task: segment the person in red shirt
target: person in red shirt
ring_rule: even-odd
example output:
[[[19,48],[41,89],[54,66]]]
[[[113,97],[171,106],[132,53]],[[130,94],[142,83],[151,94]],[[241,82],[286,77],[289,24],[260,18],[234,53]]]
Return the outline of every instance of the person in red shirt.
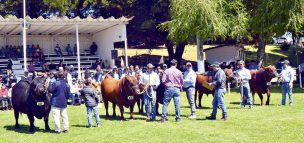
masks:
[[[8,97],[8,91],[5,85],[1,83],[0,95],[0,99],[2,103],[2,110],[6,110],[8,106],[6,104],[6,100],[9,104],[10,102],[10,97]]]

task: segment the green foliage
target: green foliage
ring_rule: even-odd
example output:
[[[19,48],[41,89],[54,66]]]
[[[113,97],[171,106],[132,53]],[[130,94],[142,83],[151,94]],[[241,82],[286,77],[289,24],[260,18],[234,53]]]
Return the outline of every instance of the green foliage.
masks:
[[[253,34],[257,34],[260,36],[261,40],[268,42],[270,41],[272,36],[280,36],[286,32],[287,31],[291,31],[297,34],[301,31],[301,28],[303,28],[304,20],[304,4],[303,0],[266,0],[260,2],[254,7],[248,7],[248,10],[253,12],[252,13],[250,23],[250,30],[251,28]]]
[[[165,30],[168,31],[170,39],[179,42],[183,41],[187,41],[194,38],[198,35],[203,39],[212,38],[225,38],[229,36],[234,37],[240,37],[246,33],[247,24],[248,20],[246,11],[241,0],[193,0],[189,1],[181,0],[171,0],[170,8],[170,12],[172,20],[164,23],[160,26]]]

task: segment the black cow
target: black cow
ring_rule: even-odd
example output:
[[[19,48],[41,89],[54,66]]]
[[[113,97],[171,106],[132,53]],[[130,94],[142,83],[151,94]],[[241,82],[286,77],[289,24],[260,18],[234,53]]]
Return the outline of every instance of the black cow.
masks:
[[[14,110],[15,119],[16,121],[15,128],[18,129],[19,127],[18,121],[19,115],[19,113],[22,113],[27,114],[28,118],[30,122],[30,132],[35,132],[34,119],[34,117],[40,119],[44,118],[45,125],[45,129],[46,131],[50,131],[49,125],[48,124],[48,120],[51,107],[50,102],[50,97],[47,93],[46,80],[46,78],[41,77],[37,77],[32,80],[33,81],[27,80],[22,80],[15,85],[12,90],[12,102]]]

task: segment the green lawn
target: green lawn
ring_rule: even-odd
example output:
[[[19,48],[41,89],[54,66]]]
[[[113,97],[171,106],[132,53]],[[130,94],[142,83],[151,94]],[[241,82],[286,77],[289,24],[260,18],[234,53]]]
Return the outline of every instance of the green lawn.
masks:
[[[207,97],[203,97],[204,108],[197,111],[197,120],[190,120],[186,118],[190,112],[189,106],[184,93],[182,93],[181,100],[181,106],[182,120],[178,123],[174,122],[174,111],[173,102],[171,101],[169,109],[169,121],[163,124],[156,122],[146,122],[144,116],[140,115],[136,115],[134,120],[125,121],[123,122],[118,119],[107,120],[104,118],[105,114],[105,110],[103,106],[99,111],[102,123],[100,128],[94,128],[90,129],[86,128],[87,121],[85,107],[83,106],[69,106],[68,111],[70,126],[70,132],[66,134],[43,133],[44,125],[42,120],[35,120],[37,131],[34,135],[27,132],[29,123],[26,115],[23,114],[20,118],[21,129],[17,130],[14,129],[14,122],[13,111],[0,111],[0,143],[10,142],[9,143],[15,142],[28,143],[36,142],[51,143],[84,142],[88,143],[99,142],[234,142],[280,142],[284,143],[288,142],[292,142],[296,143],[303,142],[304,133],[304,98],[302,89],[296,89],[294,96],[294,106],[291,107],[287,106],[285,107],[279,106],[281,98],[281,91],[276,87],[272,87],[271,106],[261,106],[257,105],[252,109],[240,109],[239,101],[240,97],[235,91],[230,94],[226,94],[226,104],[228,108],[229,119],[225,122],[221,121],[207,121],[203,119],[211,113],[211,104],[212,96]],[[55,128],[51,118],[50,123],[51,129]],[[256,97],[256,103],[260,103],[258,99]],[[129,113],[125,113],[127,118]]]

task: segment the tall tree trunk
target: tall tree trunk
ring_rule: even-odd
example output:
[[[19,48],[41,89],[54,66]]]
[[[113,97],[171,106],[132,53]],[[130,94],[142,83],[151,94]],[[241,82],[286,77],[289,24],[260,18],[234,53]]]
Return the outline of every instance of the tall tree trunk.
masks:
[[[261,67],[264,61],[263,61],[265,54],[266,43],[264,41],[260,41],[258,44],[257,56],[257,60],[259,67]]]
[[[165,44],[166,47],[168,52],[169,58],[169,60],[173,59],[175,54],[174,51],[174,47],[172,42],[170,41],[166,41]]]
[[[183,43],[178,43],[180,44],[176,45],[175,55],[174,58],[176,59],[178,64],[177,65],[179,68],[182,60],[182,57],[185,49],[185,47],[187,43],[185,42],[181,42]]]

